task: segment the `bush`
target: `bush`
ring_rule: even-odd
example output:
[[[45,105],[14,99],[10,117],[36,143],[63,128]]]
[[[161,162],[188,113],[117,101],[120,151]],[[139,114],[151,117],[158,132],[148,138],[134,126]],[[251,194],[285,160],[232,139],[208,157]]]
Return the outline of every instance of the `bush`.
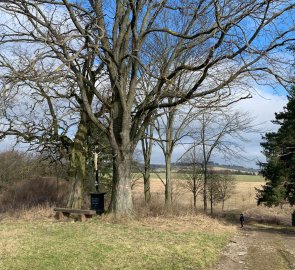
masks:
[[[65,204],[65,200],[67,197],[68,184],[66,181],[62,180],[57,181],[57,179],[48,177],[35,177],[30,179],[26,179],[22,181],[14,182],[4,190],[0,196],[0,212],[4,212],[13,210],[24,209],[29,209],[35,207],[46,205],[52,206],[57,205],[61,206]]]
[[[66,177],[66,171],[67,169],[66,164],[59,163],[55,164],[49,162],[39,155],[28,154],[16,151],[9,151],[0,153],[0,191],[11,185],[15,182],[25,179],[33,178],[33,176],[59,176],[60,179]]]

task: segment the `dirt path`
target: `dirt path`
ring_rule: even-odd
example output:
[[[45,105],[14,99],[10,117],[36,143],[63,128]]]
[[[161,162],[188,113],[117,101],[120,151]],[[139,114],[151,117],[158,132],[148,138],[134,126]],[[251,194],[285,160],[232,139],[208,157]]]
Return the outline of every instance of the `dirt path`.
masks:
[[[245,269],[254,270],[295,270],[295,231],[289,231],[278,226],[265,226],[256,224],[252,224],[240,229],[238,233],[229,244],[222,252],[220,260],[212,270],[247,270]]]

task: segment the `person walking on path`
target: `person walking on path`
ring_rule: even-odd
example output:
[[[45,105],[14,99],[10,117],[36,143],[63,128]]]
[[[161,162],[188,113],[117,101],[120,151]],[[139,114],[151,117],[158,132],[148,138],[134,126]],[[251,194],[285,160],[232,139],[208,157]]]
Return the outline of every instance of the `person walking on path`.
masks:
[[[241,229],[244,225],[244,217],[242,213],[240,215],[240,219]]]

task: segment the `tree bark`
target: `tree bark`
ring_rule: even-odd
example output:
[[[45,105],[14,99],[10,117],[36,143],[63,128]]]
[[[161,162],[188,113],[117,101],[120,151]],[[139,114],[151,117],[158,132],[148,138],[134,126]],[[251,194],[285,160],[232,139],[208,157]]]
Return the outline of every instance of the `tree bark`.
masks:
[[[203,195],[204,211],[206,214],[207,210],[207,195],[208,179],[207,165],[208,164],[204,164],[204,184]],[[204,162],[206,163],[206,161]]]
[[[197,196],[196,180],[195,173],[195,169],[194,171],[193,186],[193,192],[194,206],[194,211],[197,212],[196,202]]]
[[[84,185],[86,174],[86,155],[85,142],[87,134],[87,127],[85,123],[80,123],[74,141],[72,148],[70,151],[70,166],[69,170],[70,184],[70,188],[71,186],[69,197],[67,203],[67,207],[72,208],[81,208],[83,201]]]
[[[165,203],[166,207],[170,208],[172,205],[172,186],[171,169],[171,156],[170,154],[166,154],[165,159],[166,173],[166,177],[165,194]]]
[[[145,171],[144,180],[144,193],[146,206],[149,208],[151,200],[150,183],[150,168]]]
[[[194,211],[197,212],[196,200],[197,198],[196,192],[195,191],[193,196],[194,202]]]
[[[171,208],[172,204],[172,188],[171,167],[171,158],[174,146],[173,137],[174,120],[176,109],[171,109],[173,110],[169,110],[167,117],[166,136],[166,144],[165,155],[166,175],[165,196],[165,204],[167,208]],[[169,102],[172,102],[172,99],[169,99]]]
[[[151,125],[146,130],[146,132],[149,137],[150,138],[144,138],[141,140],[142,144],[142,148],[144,160],[144,170],[143,174],[144,182],[144,194],[146,207],[149,209],[150,207],[151,196],[150,187],[150,183],[151,161],[151,157],[153,146],[153,141],[154,143],[153,136],[154,127],[155,126]]]
[[[112,194],[108,212],[113,213],[117,217],[121,217],[125,216],[131,219],[134,215],[131,186],[131,171],[132,157],[136,143],[135,140],[131,140],[130,137],[131,130],[130,113],[131,108],[122,105],[119,99],[115,98],[114,101],[114,109],[112,115],[112,121],[110,125],[109,134],[110,146],[111,144],[113,155],[113,169],[112,190]]]
[[[132,155],[132,151],[124,151],[123,154],[116,154],[113,159],[113,178],[112,195],[111,200],[108,211],[115,214],[116,217],[124,217],[122,216],[132,217],[134,216],[134,212],[132,198],[130,179],[131,167]]]

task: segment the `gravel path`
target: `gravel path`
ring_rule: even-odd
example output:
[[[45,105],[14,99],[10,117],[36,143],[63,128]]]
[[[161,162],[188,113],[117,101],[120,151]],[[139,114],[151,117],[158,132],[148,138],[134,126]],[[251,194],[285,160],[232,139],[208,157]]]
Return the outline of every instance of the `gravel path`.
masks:
[[[284,229],[278,226],[265,226],[256,224],[252,224],[240,229],[238,233],[226,247],[222,252],[219,262],[210,270],[290,270],[295,270],[295,232],[290,230]]]

